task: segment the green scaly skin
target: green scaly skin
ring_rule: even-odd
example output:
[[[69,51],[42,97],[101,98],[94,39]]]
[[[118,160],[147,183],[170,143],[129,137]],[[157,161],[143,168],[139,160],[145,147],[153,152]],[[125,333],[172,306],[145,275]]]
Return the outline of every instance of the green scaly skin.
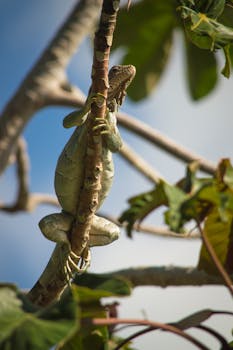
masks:
[[[76,216],[79,194],[83,182],[85,166],[84,161],[87,144],[87,135],[88,127],[86,122],[91,104],[94,100],[101,103],[102,96],[90,93],[84,107],[81,111],[77,111],[73,112],[66,117],[63,122],[64,127],[68,128],[73,126],[77,126],[74,132],[64,148],[58,160],[55,175],[55,189],[58,200],[62,208],[62,212],[49,215],[45,217],[39,222],[39,226],[43,234],[49,239],[57,243],[62,246],[63,255],[67,248],[69,252],[67,260],[64,262],[64,270],[69,279],[72,275],[70,265],[79,272],[83,272],[88,266],[90,262],[90,256],[89,247],[106,245],[118,239],[120,231],[118,226],[104,218],[94,216],[89,236],[88,246],[83,256],[79,257],[71,251],[68,235]],[[103,139],[102,156],[103,173],[101,179],[101,188],[99,196],[98,210],[101,205],[108,194],[111,187],[114,174],[114,170],[112,158],[112,152],[117,152],[120,148],[122,144],[121,138],[116,123],[116,117],[117,107],[121,105],[126,94],[126,89],[131,82],[135,74],[135,68],[131,65],[126,66],[113,66],[109,73],[109,86],[107,102],[107,114],[105,119],[96,118],[95,130],[99,130],[100,134]],[[78,267],[74,262],[73,258],[81,262]]]

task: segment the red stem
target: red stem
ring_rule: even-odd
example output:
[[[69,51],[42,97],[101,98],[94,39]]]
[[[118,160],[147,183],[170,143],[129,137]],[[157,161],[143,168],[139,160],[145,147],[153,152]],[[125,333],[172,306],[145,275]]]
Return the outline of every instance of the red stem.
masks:
[[[172,325],[147,320],[129,319],[107,318],[109,319],[98,318],[96,318],[91,321],[95,325],[106,325],[127,324],[132,324],[143,325],[151,327],[153,327],[153,329],[161,329],[178,335],[184,338],[189,341],[195,345],[200,349],[205,350],[210,350],[205,345],[200,342],[190,335]],[[116,349],[115,350],[119,349],[119,345]]]

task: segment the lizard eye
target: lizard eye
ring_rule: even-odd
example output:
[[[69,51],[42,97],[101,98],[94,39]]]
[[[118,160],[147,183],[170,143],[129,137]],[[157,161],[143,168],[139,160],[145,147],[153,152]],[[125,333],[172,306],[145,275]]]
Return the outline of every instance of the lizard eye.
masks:
[[[113,66],[110,71],[112,72],[110,73],[116,73],[118,70],[119,69],[115,66]]]

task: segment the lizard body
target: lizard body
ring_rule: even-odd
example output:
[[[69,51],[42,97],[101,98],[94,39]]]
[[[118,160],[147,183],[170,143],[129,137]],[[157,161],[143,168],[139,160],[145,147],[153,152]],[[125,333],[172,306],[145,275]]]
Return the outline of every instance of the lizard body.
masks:
[[[85,165],[85,156],[87,149],[88,116],[90,111],[90,107],[93,100],[103,102],[103,97],[90,93],[84,107],[81,111],[76,111],[71,113],[64,119],[63,123],[64,127],[77,127],[65,146],[58,160],[55,175],[55,189],[58,200],[62,208],[62,212],[49,215],[43,218],[39,223],[40,228],[43,234],[49,239],[63,245],[61,250],[64,252],[65,246],[70,250],[69,232],[76,217],[80,191],[83,184]],[[96,118],[96,123],[94,128],[102,138],[102,153],[101,155],[103,170],[101,178],[101,184],[98,201],[98,208],[100,207],[108,193],[112,183],[114,172],[112,157],[112,152],[118,151],[122,143],[116,123],[116,115],[117,107],[122,104],[126,91],[127,86],[130,84],[135,74],[135,68],[131,65],[126,66],[113,66],[109,73],[109,85],[107,101],[107,114],[105,119]],[[119,234],[119,230],[118,226],[105,219],[94,215],[88,241],[88,251],[90,246],[99,246],[109,244],[118,238]],[[82,259],[81,266],[76,268],[77,272],[81,272],[88,266],[90,258],[88,252]],[[71,258],[80,258],[71,253],[66,264],[66,272],[71,271],[69,263],[74,267],[74,263]]]

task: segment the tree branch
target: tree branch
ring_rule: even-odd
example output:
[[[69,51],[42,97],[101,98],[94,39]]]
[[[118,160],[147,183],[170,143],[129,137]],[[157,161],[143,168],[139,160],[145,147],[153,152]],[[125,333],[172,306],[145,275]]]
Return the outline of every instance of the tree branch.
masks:
[[[156,286],[166,288],[164,287],[177,286],[195,286],[216,285],[220,285],[224,286],[222,278],[218,276],[207,274],[204,270],[199,270],[194,267],[187,267],[165,266],[158,266],[154,267],[143,267],[131,268],[117,271],[109,273],[104,273],[103,276],[113,277],[117,277],[119,276],[125,278],[131,282],[132,287],[145,286]]]
[[[209,174],[214,174],[216,168],[214,164],[208,160],[205,159],[201,156],[195,153],[180,145],[173,140],[162,134],[158,131],[152,128],[146,124],[124,113],[119,113],[118,118],[119,124],[131,131],[144,138],[148,141],[158,146],[158,147],[171,154],[175,157],[187,163],[189,163],[195,160],[198,160],[200,167],[200,169]]]
[[[18,184],[18,191],[15,202],[13,205],[5,205],[1,203],[0,205],[0,209],[7,212],[14,212],[22,210],[27,210],[27,205],[29,198],[29,181],[28,177],[29,165],[29,159],[27,151],[26,142],[22,137],[18,140],[15,159],[16,165],[16,169]]]
[[[60,86],[64,87],[66,80],[64,71],[71,57],[86,34],[89,33],[98,16],[101,0],[81,0],[75,7],[71,14],[46,49],[19,87],[16,93],[11,99],[5,107],[0,118],[0,173],[2,173],[8,164],[10,155],[14,150],[19,136],[32,116],[37,110],[46,105],[53,99],[54,91]]]
[[[167,136],[162,134],[157,130],[153,128],[147,124],[142,122],[126,113],[119,112],[117,115],[118,121],[121,126],[125,128],[157,146],[161,149],[172,155],[176,158],[186,163],[189,163],[195,160],[199,161],[200,169],[204,172],[212,175],[215,173],[216,167],[214,163],[209,160],[179,144],[175,141]],[[84,105],[85,99],[80,99],[80,95],[76,95],[75,93],[64,99],[63,98],[64,105],[69,106],[77,107],[81,107]],[[57,104],[61,105],[58,99]]]
[[[18,191],[15,202],[10,205],[5,205],[4,203],[0,203],[0,210],[4,211],[8,213],[14,213],[20,211],[27,211],[31,212],[35,209],[37,205],[42,204],[46,204],[59,206],[57,199],[53,196],[48,194],[36,193],[29,193],[29,180],[28,176],[29,168],[29,159],[27,151],[26,141],[21,137],[18,141],[15,160],[16,164],[17,181],[18,185]]]
[[[145,161],[139,154],[132,150],[126,142],[124,142],[119,152],[126,161],[153,183],[158,183],[163,177],[155,170],[150,166],[150,164]]]
[[[94,102],[91,105],[91,111],[86,123],[87,139],[87,143],[84,149],[84,156],[83,161],[85,165],[83,171],[83,177],[81,180],[78,204],[76,209],[74,222],[69,236],[72,252],[76,253],[78,263],[81,268],[87,264],[88,258],[88,247],[86,248],[89,238],[89,232],[93,216],[97,210],[99,193],[101,188],[102,160],[102,139],[97,131],[93,130],[95,118],[104,118],[106,114],[106,101],[109,87],[108,80],[108,65],[113,33],[115,28],[117,13],[120,1],[104,0],[100,20],[99,28],[95,35],[93,64],[92,69],[92,80],[91,93],[100,95],[106,98],[102,104]],[[60,296],[67,284],[67,277],[64,273],[64,269],[61,263],[59,263],[62,256],[64,260],[68,259],[69,252],[64,244],[57,244],[46,268],[37,282],[28,294],[29,299],[34,303],[45,307]],[[75,271],[74,266],[70,266],[71,272]]]
[[[91,92],[95,95],[99,95],[104,97],[104,102],[100,104],[94,101],[91,105],[91,111],[87,123],[87,144],[84,156],[84,163],[85,165],[81,188],[79,195],[78,207],[77,207],[75,220],[70,238],[72,251],[78,256],[82,256],[89,239],[89,233],[94,215],[99,204],[99,195],[101,187],[101,178],[103,169],[102,148],[102,139],[98,131],[92,131],[95,124],[95,118],[105,118],[106,112],[106,103],[108,92],[108,69],[111,45],[115,28],[117,14],[119,7],[119,1],[105,0],[103,2],[99,26],[94,39],[94,51],[92,69],[92,79]]]
[[[141,233],[146,233],[155,236],[169,237],[174,238],[178,238],[193,239],[200,238],[200,234],[197,232],[192,232],[188,231],[184,233],[178,233],[170,230],[163,226],[159,226],[144,224],[134,224],[133,226],[133,230],[134,230]],[[101,212],[100,216],[105,218],[112,222],[121,227],[126,227],[127,225],[118,221],[117,218],[110,215],[105,214]]]

